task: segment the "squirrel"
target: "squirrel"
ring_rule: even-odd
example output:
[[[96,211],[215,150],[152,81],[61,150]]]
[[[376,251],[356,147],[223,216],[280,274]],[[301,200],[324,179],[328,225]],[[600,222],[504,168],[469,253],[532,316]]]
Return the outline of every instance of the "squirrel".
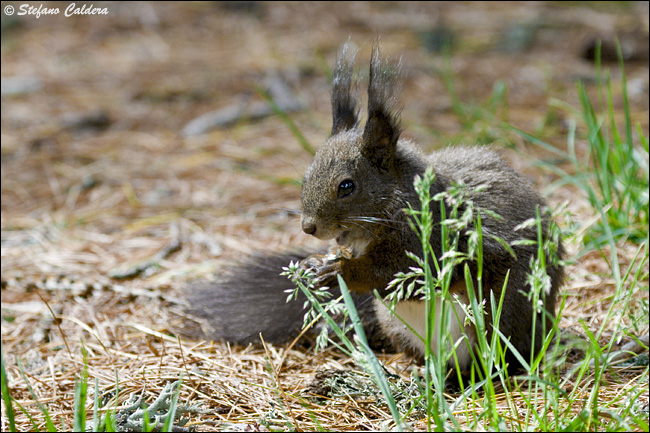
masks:
[[[304,232],[324,241],[334,240],[343,254],[291,252],[272,254],[259,253],[230,268],[219,282],[203,282],[190,287],[187,294],[188,314],[200,323],[202,335],[210,339],[242,344],[260,342],[260,333],[266,342],[283,343],[297,337],[303,322],[305,298],[300,292],[297,300],[286,302],[290,281],[279,273],[291,260],[312,271],[318,286],[327,286],[336,294],[340,293],[336,276],[341,275],[351,292],[372,348],[408,351],[422,359],[425,349],[425,302],[417,297],[398,301],[394,315],[372,294],[375,289],[383,296],[388,294],[387,287],[397,272],[407,272],[414,263],[407,252],[422,256],[422,245],[417,233],[410,228],[405,208],[420,206],[413,179],[432,167],[436,175],[430,189],[431,197],[459,183],[476,190],[469,195],[473,204],[501,216],[487,215],[482,218],[483,252],[482,282],[484,291],[486,322],[491,333],[490,291],[499,300],[504,290],[499,329],[524,357],[540,350],[555,313],[555,299],[565,273],[561,261],[546,257],[548,286],[541,297],[543,311],[537,311],[527,296],[531,289],[528,279],[531,261],[538,253],[538,245],[511,242],[523,239],[537,242],[537,227],[517,227],[536,216],[536,211],[546,204],[529,181],[517,173],[495,152],[485,147],[450,147],[426,155],[411,141],[400,137],[401,132],[398,93],[401,64],[382,57],[377,41],[373,47],[369,72],[367,120],[363,129],[359,129],[358,84],[353,78],[356,53],[351,55],[348,43],[343,46],[333,71],[332,86],[333,123],[330,137],[317,152],[304,177],[301,195],[301,227]],[[450,291],[458,295],[448,329],[453,341],[467,334],[470,344],[458,344],[457,357],[461,370],[468,371],[477,339],[473,325],[466,323],[457,303],[469,300],[462,267],[457,266],[452,275]],[[442,256],[440,206],[432,206],[433,230],[430,242],[436,257]],[[544,239],[549,235],[550,218],[544,215],[541,226]],[[463,253],[467,250],[467,233],[460,233],[458,246]],[[564,253],[561,241],[557,240],[556,258],[561,259]],[[506,355],[509,365],[520,365],[509,350]],[[512,245],[510,252],[496,238]],[[470,267],[475,275],[476,265],[470,260]],[[411,330],[396,316],[407,322]]]

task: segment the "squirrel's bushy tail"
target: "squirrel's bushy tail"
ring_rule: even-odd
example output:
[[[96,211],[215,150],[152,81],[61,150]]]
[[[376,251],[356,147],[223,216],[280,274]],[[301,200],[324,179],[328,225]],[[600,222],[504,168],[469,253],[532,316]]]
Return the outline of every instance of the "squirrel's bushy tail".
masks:
[[[189,317],[197,322],[201,330],[199,336],[217,341],[225,341],[241,344],[260,342],[260,332],[266,341],[281,343],[296,337],[302,327],[304,313],[303,308],[305,297],[301,293],[297,301],[286,302],[288,295],[285,291],[292,288],[292,282],[285,276],[280,275],[283,267],[288,266],[291,261],[299,261],[307,255],[298,253],[271,254],[255,254],[226,269],[219,276],[217,281],[206,281],[195,283],[186,289],[185,296],[187,305],[185,309]]]
[[[303,325],[305,311],[304,306],[307,299],[299,290],[297,299],[287,302],[288,295],[287,290],[293,289],[293,284],[286,276],[280,275],[283,267],[306,258],[309,254],[297,252],[267,254],[259,253],[251,256],[225,270],[216,281],[195,283],[184,290],[185,305],[185,319],[195,323],[184,323],[179,331],[188,336],[241,344],[260,343],[260,333],[266,342],[280,344],[289,342],[299,335]],[[376,348],[389,347],[377,324],[371,295],[352,295],[367,333],[370,344]],[[333,295],[337,297],[341,294],[339,288],[331,288]]]

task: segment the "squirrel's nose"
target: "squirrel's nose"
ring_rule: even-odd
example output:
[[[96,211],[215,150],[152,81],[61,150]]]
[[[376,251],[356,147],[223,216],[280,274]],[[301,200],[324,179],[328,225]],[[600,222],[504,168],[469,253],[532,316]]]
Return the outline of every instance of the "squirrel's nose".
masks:
[[[312,218],[307,217],[303,217],[301,221],[301,225],[302,229],[305,233],[310,235],[314,235],[317,229],[316,225]]]

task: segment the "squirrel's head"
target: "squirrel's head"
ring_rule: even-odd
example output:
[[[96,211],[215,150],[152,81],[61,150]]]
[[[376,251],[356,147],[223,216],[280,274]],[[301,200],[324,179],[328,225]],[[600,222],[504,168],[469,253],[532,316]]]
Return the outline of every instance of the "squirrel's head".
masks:
[[[400,70],[400,64],[392,64],[381,58],[378,46],[374,47],[370,65],[368,95],[368,118],[363,130],[357,129],[359,111],[357,107],[356,89],[358,85],[352,80],[355,55],[349,55],[347,43],[339,55],[333,75],[332,92],[333,125],[331,136],[318,151],[303,180],[301,225],[304,232],[323,240],[336,239],[338,244],[349,248],[354,256],[361,255],[371,241],[381,238],[380,233],[390,227],[396,211],[400,211],[405,206],[400,200],[400,191],[403,187],[400,174],[403,168],[397,155],[400,131],[399,122],[399,113],[396,107],[397,80]]]

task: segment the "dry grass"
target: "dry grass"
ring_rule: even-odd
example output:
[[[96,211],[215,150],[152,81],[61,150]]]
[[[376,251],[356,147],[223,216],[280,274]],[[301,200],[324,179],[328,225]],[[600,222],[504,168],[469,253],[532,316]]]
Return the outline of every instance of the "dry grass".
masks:
[[[362,47],[358,64],[366,64],[375,31],[381,34],[385,53],[403,56],[410,73],[403,93],[405,134],[429,150],[457,140],[472,140],[499,132],[494,123],[479,121],[471,128],[462,130],[436,70],[441,60],[421,49],[418,34],[441,22],[456,28],[461,41],[450,62],[461,101],[485,101],[495,81],[502,80],[508,85],[508,121],[529,132],[541,126],[548,141],[565,145],[565,114],[549,109],[549,97],[575,104],[574,78],[594,79],[593,66],[579,57],[589,38],[606,37],[617,28],[639,28],[647,44],[648,14],[624,8],[586,9],[549,3],[511,4],[312,4],[255,2],[248,12],[217,4],[109,4],[109,17],[22,17],[18,28],[2,29],[2,76],[38,76],[42,91],[2,98],[2,346],[12,395],[43,428],[43,418],[17,369],[19,357],[34,391],[58,427],[72,428],[75,377],[82,369],[81,343],[88,349],[89,389],[98,380],[97,392],[107,408],[114,405],[116,378],[119,382],[119,408],[131,395],[142,393],[152,403],[166,383],[182,377],[181,404],[201,403],[206,412],[187,415],[200,430],[223,429],[378,430],[392,427],[390,412],[370,393],[318,400],[306,394],[319,371],[358,369],[351,360],[333,349],[317,354],[302,347],[240,347],[179,339],[168,335],[176,320],[175,300],[192,280],[209,278],[232,259],[262,248],[273,250],[320,244],[300,232],[299,224],[287,209],[299,209],[299,189],[295,184],[311,159],[277,117],[248,121],[192,138],[178,132],[191,120],[204,113],[240,101],[258,83],[277,69],[308,108],[291,116],[307,139],[317,146],[329,131],[329,91],[322,59],[330,65],[337,49],[349,36]],[[591,331],[598,329],[612,301],[613,285],[606,260],[593,251],[568,268],[567,303],[560,325],[569,333],[584,335],[582,321]],[[535,45],[515,54],[494,49],[506,23],[514,24],[541,21]],[[641,89],[631,94],[632,118],[648,131],[648,61],[627,64],[628,80]],[[623,366],[608,371],[599,399],[611,402],[648,368]],[[568,200],[575,219],[589,222],[594,212],[569,188],[555,191],[550,200],[555,204]],[[554,179],[514,151],[503,151],[514,167],[536,180],[541,190]],[[389,370],[408,382],[413,361],[404,355],[384,354],[380,358]],[[624,243],[616,250],[625,271],[637,249]],[[123,281],[110,277],[144,263],[141,274]],[[88,118],[100,111],[109,117],[107,125],[89,126]],[[21,412],[15,417],[19,431],[33,428]],[[504,405],[503,416],[515,426],[518,415]],[[413,429],[425,429],[427,423],[413,416]],[[619,322],[605,323],[607,340]],[[568,245],[574,255],[580,253],[579,239]],[[518,142],[525,154],[546,157]],[[2,430],[9,429],[3,405]],[[617,316],[617,320],[629,326],[630,317]],[[647,392],[639,403],[648,408]],[[92,397],[86,407],[92,413]]]

